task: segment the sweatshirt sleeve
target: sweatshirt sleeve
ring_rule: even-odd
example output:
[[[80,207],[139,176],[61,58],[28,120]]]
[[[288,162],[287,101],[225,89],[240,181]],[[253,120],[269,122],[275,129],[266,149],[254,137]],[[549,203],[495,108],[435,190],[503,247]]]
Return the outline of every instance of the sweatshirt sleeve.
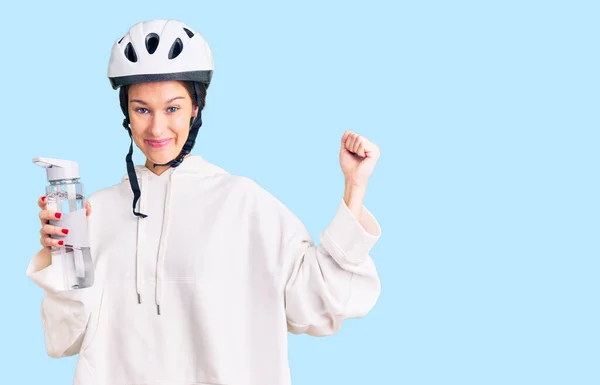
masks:
[[[320,235],[320,242],[315,246],[304,225],[290,213],[294,227],[289,225],[284,257],[287,262],[285,290],[285,301],[288,330],[295,334],[304,333],[315,336],[324,336],[337,333],[345,319],[364,317],[374,306],[380,294],[380,281],[373,261],[369,254],[372,248],[381,236],[381,229],[374,216],[363,205],[361,218],[356,219],[342,200],[335,215],[327,228]]]
[[[28,277],[38,286],[44,290],[41,308],[41,318],[45,340],[46,351],[50,357],[57,358],[75,355],[79,352],[91,312],[91,308],[96,298],[97,284],[87,288],[62,290],[62,273],[54,264],[40,269],[41,249],[30,261],[26,272]]]

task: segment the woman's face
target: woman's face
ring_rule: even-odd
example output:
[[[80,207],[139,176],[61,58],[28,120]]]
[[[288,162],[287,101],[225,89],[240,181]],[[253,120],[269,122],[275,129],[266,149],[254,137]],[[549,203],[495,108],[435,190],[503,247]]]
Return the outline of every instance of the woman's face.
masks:
[[[128,107],[132,136],[134,141],[147,158],[147,165],[152,169],[153,163],[167,163],[178,156],[189,135],[190,121],[191,117],[197,117],[198,107],[193,105],[191,97],[183,83],[176,81],[157,82],[134,84],[128,89]]]

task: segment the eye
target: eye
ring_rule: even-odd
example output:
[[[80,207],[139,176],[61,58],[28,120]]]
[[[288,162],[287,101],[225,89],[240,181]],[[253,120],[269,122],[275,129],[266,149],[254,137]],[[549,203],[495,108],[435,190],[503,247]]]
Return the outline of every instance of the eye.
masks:
[[[139,113],[144,114],[148,113],[148,109],[141,107],[140,108],[136,108],[136,110],[135,111]]]
[[[171,113],[172,113],[176,112],[179,108],[180,107],[172,106],[174,107],[170,107],[166,110]]]

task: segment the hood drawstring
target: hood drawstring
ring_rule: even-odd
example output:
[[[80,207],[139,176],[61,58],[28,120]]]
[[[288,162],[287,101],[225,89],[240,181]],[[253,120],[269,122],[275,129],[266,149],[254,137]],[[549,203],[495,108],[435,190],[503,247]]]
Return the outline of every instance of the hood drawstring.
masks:
[[[138,220],[137,229],[136,263],[136,290],[138,299],[138,303],[141,304],[141,298],[144,282],[144,273],[143,264],[141,260],[143,254],[140,250],[142,246],[142,234],[144,234],[146,230],[145,227],[146,222]],[[147,172],[142,172],[141,184],[142,184],[140,204],[140,211],[145,213],[146,209],[146,192],[144,187],[147,185],[148,177]]]
[[[167,176],[168,180],[165,193],[164,212],[158,251],[156,260],[155,293],[155,302],[157,310],[157,314],[161,316],[161,305],[163,301],[164,277],[164,269],[168,245],[168,240],[171,223],[171,216],[173,196],[176,182],[179,176],[184,175],[189,172],[189,168],[173,168]],[[138,304],[141,304],[145,283],[143,258],[145,247],[143,235],[147,230],[148,222],[138,215],[137,222],[137,234],[135,258],[135,275],[135,284]],[[139,210],[144,213],[148,208],[148,191],[150,172],[143,165],[135,168],[137,172],[136,179],[140,186],[140,198],[138,201]],[[224,174],[228,173],[219,167],[209,164],[197,162],[203,162],[200,157],[191,157],[188,162],[192,162],[191,168],[195,174],[201,173],[205,175]],[[124,179],[129,177],[129,173]]]
[[[155,300],[157,308],[157,314],[160,315],[160,306],[162,298],[162,285],[164,265],[169,227],[169,218],[171,206],[171,195],[173,179],[172,172],[169,176],[169,181],[165,198],[165,205],[161,236],[160,238],[158,256],[156,264],[156,285]],[[144,282],[144,268],[142,259],[143,253],[143,239],[142,235],[146,230],[146,221],[138,220],[137,229],[136,266],[136,288],[138,303],[140,305],[143,292]],[[147,207],[146,202],[147,193],[145,187],[148,182],[148,172],[141,172],[141,195],[139,201],[140,211],[145,212]]]
[[[168,233],[169,233],[170,216],[171,206],[171,192],[173,188],[174,179],[173,176],[176,170],[174,170],[169,176],[169,180],[165,198],[165,206],[163,220],[162,230],[159,245],[159,249],[156,267],[156,287],[155,298],[157,309],[157,314],[160,315],[160,306],[163,295],[162,290],[164,263],[166,253]]]
[[[173,172],[169,176],[169,180],[165,198],[165,205],[163,221],[159,246],[158,256],[156,264],[156,285],[155,300],[157,308],[157,314],[160,315],[160,306],[162,298],[162,285],[164,265],[167,244],[166,239],[168,238],[170,213],[171,209],[171,195],[173,180],[172,176]],[[146,221],[138,220],[137,227],[136,267],[136,288],[138,304],[141,304],[144,284],[144,268],[142,259],[143,255],[143,239],[142,234],[146,233]],[[148,172],[141,172],[141,195],[139,201],[140,211],[146,211],[147,205],[147,193],[145,188],[148,183]]]

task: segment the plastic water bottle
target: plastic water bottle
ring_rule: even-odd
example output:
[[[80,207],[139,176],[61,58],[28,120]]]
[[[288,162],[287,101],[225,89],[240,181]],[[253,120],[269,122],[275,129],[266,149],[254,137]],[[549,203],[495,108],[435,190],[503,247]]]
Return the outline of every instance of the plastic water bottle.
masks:
[[[65,290],[86,288],[92,286],[94,282],[94,267],[88,238],[87,219],[86,215],[84,187],[80,180],[79,167],[76,162],[67,160],[37,157],[33,159],[33,163],[46,169],[48,183],[46,187],[47,205],[48,210],[53,210],[63,213],[60,220],[49,220],[50,224],[69,229],[69,234],[62,236],[51,235],[51,238],[64,240],[64,246],[52,247],[52,264],[57,266],[63,271],[63,282]]]

